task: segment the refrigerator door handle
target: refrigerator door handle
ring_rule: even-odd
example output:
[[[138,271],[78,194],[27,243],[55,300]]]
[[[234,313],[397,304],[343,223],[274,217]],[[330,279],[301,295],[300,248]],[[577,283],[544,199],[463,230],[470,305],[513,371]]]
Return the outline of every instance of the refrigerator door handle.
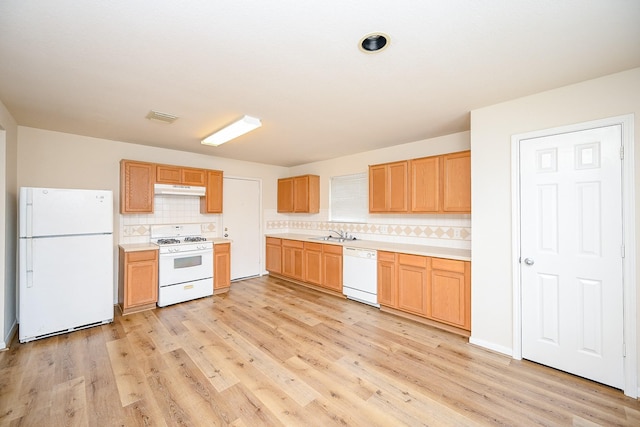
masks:
[[[25,241],[26,245],[26,287],[30,289],[33,285],[33,239],[29,238]]]
[[[26,216],[25,220],[26,228],[26,232],[25,237],[32,237],[33,215],[33,189],[29,188],[26,193],[26,199],[25,208]]]

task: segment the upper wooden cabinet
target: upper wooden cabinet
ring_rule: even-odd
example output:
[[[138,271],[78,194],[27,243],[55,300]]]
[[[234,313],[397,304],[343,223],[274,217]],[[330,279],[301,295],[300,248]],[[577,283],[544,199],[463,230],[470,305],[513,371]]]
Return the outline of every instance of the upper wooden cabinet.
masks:
[[[391,163],[369,166],[369,211],[373,213],[394,212],[398,213],[407,212],[409,207],[408,198],[409,183],[408,178],[408,161],[400,161]]]
[[[158,164],[127,160],[121,160],[120,165],[120,213],[124,214],[147,213],[153,213],[154,189],[154,183],[202,186],[206,186],[206,195],[201,198],[201,213],[222,213],[222,204],[223,172],[216,170],[210,170]]]
[[[315,175],[303,175],[289,178],[278,179],[277,211],[280,213],[319,213],[319,176]]]
[[[452,213],[471,213],[471,166],[470,159],[471,155],[470,151],[449,154],[442,156],[442,211]]]
[[[369,166],[369,212],[376,213],[471,213],[470,151],[449,154],[415,159],[404,161]]]
[[[205,175],[205,170],[203,169],[188,168],[169,165],[156,165],[156,183],[173,184],[178,184],[198,186],[206,186]]]
[[[414,159],[410,161],[410,180],[413,191],[411,191],[411,212],[432,213],[437,213],[440,209],[440,201],[441,197],[440,192],[441,187],[440,180],[441,158],[438,156],[418,159]]]
[[[155,175],[156,169],[154,164],[127,160],[121,160],[120,165],[120,213],[124,214],[131,213],[153,213],[153,206]]]
[[[438,156],[435,156],[410,160],[411,200],[411,206],[410,211],[414,213],[471,213],[470,151],[465,151]]]
[[[200,209],[201,213],[223,213],[223,172],[216,170],[205,170],[206,175],[205,179],[206,187],[206,195],[200,198]]]

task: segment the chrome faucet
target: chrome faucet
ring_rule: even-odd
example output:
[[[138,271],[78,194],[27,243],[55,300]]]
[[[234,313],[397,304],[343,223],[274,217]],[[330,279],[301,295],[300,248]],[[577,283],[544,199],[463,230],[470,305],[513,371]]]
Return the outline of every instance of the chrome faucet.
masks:
[[[332,232],[338,234],[340,238],[344,239],[346,238],[346,234],[345,236],[342,231],[328,230],[330,234]]]

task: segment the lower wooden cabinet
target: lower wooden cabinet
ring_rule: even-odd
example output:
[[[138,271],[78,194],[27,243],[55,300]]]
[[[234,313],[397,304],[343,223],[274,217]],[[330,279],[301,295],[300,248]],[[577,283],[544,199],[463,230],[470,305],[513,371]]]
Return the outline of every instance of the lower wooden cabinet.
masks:
[[[214,293],[224,292],[230,288],[230,260],[231,256],[230,251],[230,243],[214,244]]]
[[[397,282],[398,308],[410,312],[423,316],[427,314],[427,288],[428,268],[429,258],[424,256],[411,255],[405,254],[398,254],[397,259],[397,271],[398,277]]]
[[[341,293],[343,289],[343,282],[342,278],[343,274],[343,250],[342,246],[326,244],[323,244],[322,271],[322,286],[328,289]]]
[[[377,253],[377,280],[378,302],[379,304],[394,308],[397,308],[397,274],[396,270],[397,262],[396,258],[397,254],[393,252],[379,251]]]
[[[433,258],[430,278],[427,291],[428,297],[427,316],[431,319],[449,324],[470,331],[470,262]]]
[[[470,284],[470,262],[455,260],[381,251],[378,251],[378,303],[383,306],[422,317],[460,329],[470,332]]]
[[[281,275],[302,281],[304,280],[304,243],[301,241],[282,239],[282,268]]]
[[[127,252],[120,247],[119,256],[119,305],[123,315],[130,313],[156,307],[158,295],[158,250],[148,250]]]
[[[323,270],[322,266],[323,262],[322,244],[314,243],[304,242],[304,271],[305,269],[304,281],[312,284],[319,285],[323,285],[323,279],[322,274]]]
[[[342,293],[342,275],[343,269],[342,246],[267,237],[266,242],[266,268],[269,272],[336,292]]]

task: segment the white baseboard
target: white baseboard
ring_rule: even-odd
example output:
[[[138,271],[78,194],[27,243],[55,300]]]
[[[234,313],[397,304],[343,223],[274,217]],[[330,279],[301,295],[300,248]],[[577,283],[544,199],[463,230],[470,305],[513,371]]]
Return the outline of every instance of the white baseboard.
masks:
[[[472,337],[469,338],[469,343],[474,345],[512,357],[513,353],[513,349],[508,347],[501,346],[496,344]]]
[[[18,325],[16,320],[15,319],[6,336],[4,338],[3,336],[3,341],[0,341],[0,351],[8,349],[8,345],[12,340],[17,331],[17,329]]]

